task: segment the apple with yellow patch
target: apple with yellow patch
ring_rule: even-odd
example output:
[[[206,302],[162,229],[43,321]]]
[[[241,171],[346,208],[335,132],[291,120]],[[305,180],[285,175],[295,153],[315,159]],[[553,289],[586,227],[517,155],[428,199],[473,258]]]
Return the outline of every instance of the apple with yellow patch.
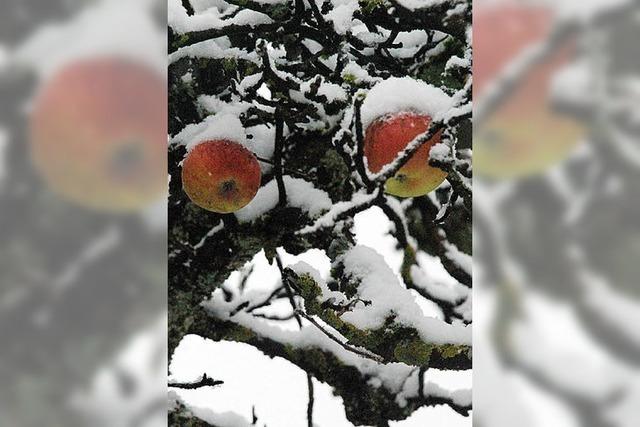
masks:
[[[378,173],[387,165],[394,161],[400,152],[404,150],[411,141],[427,131],[432,120],[430,116],[413,112],[401,112],[383,116],[371,123],[366,129],[364,145],[364,153],[369,170],[374,173]],[[386,193],[402,197],[414,197],[426,194],[438,187],[448,175],[445,171],[429,165],[429,154],[432,147],[441,141],[441,130],[422,145],[398,171],[395,175],[386,181],[385,188]]]

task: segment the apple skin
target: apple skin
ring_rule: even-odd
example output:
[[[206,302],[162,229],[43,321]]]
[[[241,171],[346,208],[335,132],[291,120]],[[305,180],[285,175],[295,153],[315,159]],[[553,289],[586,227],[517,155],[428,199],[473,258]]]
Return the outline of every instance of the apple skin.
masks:
[[[182,165],[182,181],[184,190],[193,203],[207,210],[218,213],[229,213],[237,211],[248,204],[255,196],[260,186],[261,180],[261,173],[260,166],[254,154],[238,143],[226,140],[211,140],[199,143],[189,151]]]
[[[568,63],[574,50],[574,44],[570,42],[563,45],[546,60],[532,68],[518,85],[485,122],[474,129],[473,154],[473,163],[475,175],[493,178],[517,178],[535,175],[543,172],[566,157],[582,139],[584,128],[572,119],[554,110],[550,104],[550,84],[555,73]],[[473,98],[480,101],[487,87],[519,54],[532,45],[545,39],[550,32],[554,17],[552,11],[544,7],[506,2],[474,7],[474,79]]]
[[[409,112],[402,112],[381,117],[368,126],[365,134],[364,153],[368,168],[372,173],[377,173],[386,165],[392,162],[403,149],[417,136],[427,131],[431,121],[431,116]],[[448,175],[445,171],[429,165],[429,153],[432,147],[441,141],[441,132],[438,132],[433,138],[423,144],[413,155],[403,167],[399,169],[395,176],[387,180],[385,187],[386,193],[402,197],[414,197],[426,194],[438,187]]]
[[[138,211],[162,198],[166,190],[167,93],[166,84],[159,74],[147,66],[120,57],[103,57],[75,61],[64,67],[45,82],[35,100],[29,123],[31,157],[32,163],[50,189],[67,200],[87,208],[115,213],[122,213]]]

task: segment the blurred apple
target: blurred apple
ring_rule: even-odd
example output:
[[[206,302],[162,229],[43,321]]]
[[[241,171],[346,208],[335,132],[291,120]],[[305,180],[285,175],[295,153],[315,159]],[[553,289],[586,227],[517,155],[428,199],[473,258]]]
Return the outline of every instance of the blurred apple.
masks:
[[[529,69],[522,80],[487,119],[474,130],[474,171],[481,176],[496,178],[512,178],[535,174],[543,171],[565,158],[581,139],[584,131],[579,124],[552,109],[550,103],[550,86],[555,73],[568,63],[574,49],[573,43],[565,43],[542,62]],[[545,7],[511,2],[498,2],[474,6],[474,99],[480,102],[488,86],[528,48],[539,42],[543,42],[550,33],[554,18],[553,11]]]
[[[130,212],[140,210],[162,197],[167,185],[166,173],[167,109],[166,84],[158,73],[144,65],[123,58],[109,57],[83,60],[71,63],[43,83],[30,119],[32,162],[50,188],[68,200],[89,208],[113,212]]]

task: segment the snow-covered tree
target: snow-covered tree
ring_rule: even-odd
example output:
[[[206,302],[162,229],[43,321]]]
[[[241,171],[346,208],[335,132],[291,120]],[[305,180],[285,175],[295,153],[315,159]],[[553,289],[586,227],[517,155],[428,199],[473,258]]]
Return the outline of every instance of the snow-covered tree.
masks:
[[[471,2],[467,0],[248,0],[170,1],[169,6],[169,186],[169,351],[170,357],[184,336],[194,334],[215,341],[232,341],[255,347],[268,357],[284,358],[308,374],[312,412],[313,379],[328,384],[343,401],[346,415],[351,424],[384,426],[393,420],[404,420],[424,406],[444,405],[465,417],[471,410],[471,390],[450,390],[429,379],[430,370],[470,371],[471,367],[471,152],[470,148],[471,84]],[[261,166],[262,185],[250,204],[231,214],[216,214],[193,204],[183,189],[182,165],[188,150],[201,141],[229,139],[253,151]],[[412,140],[389,164],[374,174],[365,157],[365,138],[371,123],[384,115],[410,112],[430,116],[425,130]],[[434,136],[441,138],[424,161],[446,173],[446,180],[429,194],[400,199],[384,192],[387,179],[404,179],[396,173]],[[393,253],[403,259],[395,272],[382,249],[359,244],[354,233],[355,215],[373,208],[383,212],[395,243]],[[257,276],[252,261],[259,254],[280,270],[277,282],[259,288],[246,285]],[[317,249],[332,265],[325,273],[315,263],[287,262],[287,258]],[[169,417],[173,426],[203,424],[179,403]],[[194,383],[171,379],[173,389],[224,386],[205,373]],[[223,418],[210,416],[208,422],[224,423]]]

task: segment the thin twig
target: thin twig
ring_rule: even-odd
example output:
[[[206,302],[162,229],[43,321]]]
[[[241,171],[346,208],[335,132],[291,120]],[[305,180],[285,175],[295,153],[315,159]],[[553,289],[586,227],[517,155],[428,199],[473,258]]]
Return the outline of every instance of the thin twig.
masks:
[[[210,379],[205,373],[200,380],[195,382],[190,382],[182,383],[178,382],[174,383],[169,383],[168,386],[173,388],[188,389],[197,389],[202,387],[222,385],[221,384],[225,383],[222,381]]]
[[[272,291],[270,295],[262,302],[246,308],[246,312],[250,313],[259,308],[265,307],[265,306],[269,305],[274,298],[282,296],[282,292],[286,289],[282,286],[281,286]]]
[[[286,291],[287,296],[293,310],[294,316],[300,328],[302,328],[302,322],[300,317],[298,314],[299,311],[295,302],[294,294],[288,282],[288,277],[284,273],[284,269],[283,264],[278,253],[275,258],[279,269],[281,274],[282,283]]]
[[[326,336],[333,341],[337,343],[346,350],[353,353],[357,354],[371,360],[378,362],[382,362],[385,360],[380,356],[367,350],[361,350],[346,343],[342,341],[326,330],[312,317],[300,310],[298,310],[298,314],[303,317],[307,320],[318,329]]]
[[[278,190],[279,197],[278,202],[278,206],[282,207],[286,206],[286,202],[287,198],[286,194],[286,190],[282,173],[282,154],[284,143],[283,137],[284,123],[280,109],[278,107],[275,112],[275,124],[276,122],[275,139],[274,164],[274,169]]]
[[[357,146],[357,150],[355,162],[356,168],[363,182],[370,192],[372,188],[372,183],[369,177],[364,161],[365,158],[364,153],[364,139],[362,122],[361,117],[361,108],[363,101],[362,99],[357,99],[354,104],[355,116],[355,129]]]
[[[314,396],[314,387],[311,374],[307,373],[307,377],[308,395],[309,396],[307,408],[307,423],[308,427],[313,427],[313,418]]]
[[[283,166],[282,171],[292,175],[294,175],[298,176],[307,180],[312,180],[312,178],[307,174],[303,172],[293,169],[288,168]],[[274,166],[275,165],[274,161],[258,156],[254,156],[256,157],[258,161]]]

